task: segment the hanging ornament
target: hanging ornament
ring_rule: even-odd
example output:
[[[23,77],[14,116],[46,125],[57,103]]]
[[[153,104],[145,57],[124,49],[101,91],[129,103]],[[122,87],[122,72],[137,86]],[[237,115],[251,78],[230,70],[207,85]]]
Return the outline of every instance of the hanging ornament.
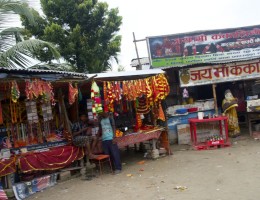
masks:
[[[158,110],[159,108],[158,113],[158,119],[162,120],[163,121],[167,120],[165,119],[165,115],[162,107],[161,102],[160,101],[159,106]]]
[[[91,91],[92,107],[92,111],[94,119],[96,119],[97,113],[99,113],[103,112],[103,110],[101,100],[100,90],[98,86],[95,81],[92,82]]]
[[[72,105],[75,101],[78,95],[78,91],[77,84],[75,88],[73,87],[71,83],[69,83],[69,104]]]
[[[149,113],[150,109],[149,103],[148,105],[147,103],[147,99],[144,97],[140,98],[138,98],[138,104],[136,104],[136,112],[139,114],[145,114]]]
[[[20,92],[16,81],[12,81],[11,92],[11,98],[14,103],[17,103],[17,99],[18,100],[20,96]]]
[[[109,110],[108,106],[109,102],[107,91],[107,83],[105,82],[103,82],[103,86],[104,100],[104,111],[106,112],[110,111]]]

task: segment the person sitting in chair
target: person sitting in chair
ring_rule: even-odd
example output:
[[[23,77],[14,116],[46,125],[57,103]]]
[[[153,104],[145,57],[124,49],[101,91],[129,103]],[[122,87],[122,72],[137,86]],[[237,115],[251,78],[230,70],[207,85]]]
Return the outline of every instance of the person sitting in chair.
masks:
[[[85,147],[86,149],[86,155],[90,158],[88,159],[92,159],[96,157],[97,156],[93,154],[93,151],[97,143],[98,139],[96,136],[92,136],[92,128],[88,126],[88,119],[86,115],[86,114],[82,113],[84,114],[80,114],[80,121],[75,123],[72,125],[73,139],[73,144],[76,146],[81,147]],[[93,142],[92,149],[91,146],[91,142]]]

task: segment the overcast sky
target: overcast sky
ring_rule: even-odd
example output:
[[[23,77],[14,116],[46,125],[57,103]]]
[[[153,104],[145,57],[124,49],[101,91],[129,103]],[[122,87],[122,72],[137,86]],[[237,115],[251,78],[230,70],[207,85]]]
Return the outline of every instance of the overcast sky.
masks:
[[[121,51],[119,59],[121,65],[125,66],[130,70],[130,62],[132,58],[136,58],[135,48],[134,46],[132,32],[135,32],[136,39],[142,39],[148,36],[153,36],[178,33],[200,30],[204,30],[228,28],[260,24],[260,17],[259,13],[260,5],[260,0],[219,0],[215,1],[211,0],[162,0],[158,1],[154,0],[106,0],[111,7],[119,7],[120,15],[123,16],[123,24],[120,33],[122,36],[122,42]],[[139,42],[138,45],[139,56],[142,57],[148,56],[146,42]]]
[[[259,15],[260,4],[260,0],[219,0],[215,1],[211,0],[133,0],[104,0],[112,7],[118,7],[121,16],[123,16],[123,24],[119,33],[122,37],[122,41],[121,52],[119,58],[120,63],[118,64],[125,66],[127,70],[131,70],[130,63],[132,58],[136,58],[136,54],[132,34],[134,31],[137,39],[143,39],[149,36],[153,36],[186,32],[200,30],[204,30],[228,28],[260,24],[260,13]],[[146,42],[139,42],[138,45],[139,56],[144,57],[148,56]],[[35,7],[39,7],[38,0],[27,0]]]

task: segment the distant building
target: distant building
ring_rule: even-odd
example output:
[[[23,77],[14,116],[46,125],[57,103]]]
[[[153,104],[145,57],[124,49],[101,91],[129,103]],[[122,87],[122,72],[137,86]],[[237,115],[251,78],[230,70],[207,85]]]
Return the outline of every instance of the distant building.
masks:
[[[137,58],[131,60],[131,65],[132,67],[136,67],[136,70],[143,70],[150,69],[150,62],[148,57],[142,57],[144,58],[139,58],[141,66],[139,66],[139,63]]]

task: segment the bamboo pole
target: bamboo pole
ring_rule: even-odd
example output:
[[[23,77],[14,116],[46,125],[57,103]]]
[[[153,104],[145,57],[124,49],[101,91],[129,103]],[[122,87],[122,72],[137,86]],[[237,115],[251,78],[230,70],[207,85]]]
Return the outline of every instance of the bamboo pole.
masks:
[[[134,41],[133,41],[135,45],[135,48],[137,56],[139,66],[140,70],[142,66],[141,65],[140,58],[139,60],[139,55],[138,51],[135,37],[135,33],[133,31],[133,37]]]
[[[216,89],[216,84],[213,84],[212,87],[214,100],[215,114],[218,115],[218,107],[217,102]]]

